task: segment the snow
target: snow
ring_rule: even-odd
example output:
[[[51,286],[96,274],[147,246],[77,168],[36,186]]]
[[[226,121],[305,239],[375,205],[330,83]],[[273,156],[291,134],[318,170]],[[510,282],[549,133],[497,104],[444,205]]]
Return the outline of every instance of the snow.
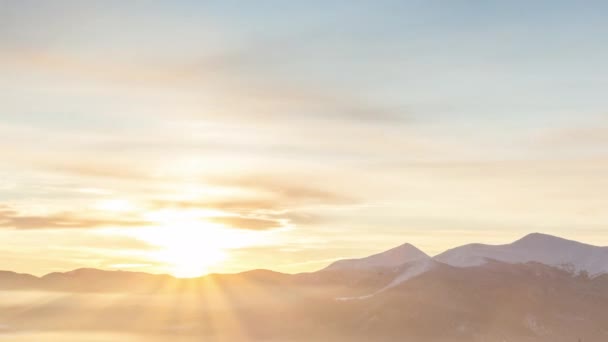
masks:
[[[405,271],[400,274],[390,283],[385,287],[377,291],[380,292],[398,285],[422,274],[432,269],[436,266],[436,262],[431,259],[427,259],[423,260],[419,260],[412,263]]]
[[[434,260],[456,267],[469,267],[481,265],[490,260],[494,260],[511,263],[537,262],[569,270],[577,273],[585,270],[591,276],[596,276],[608,272],[608,247],[599,247],[544,234],[534,233],[510,244],[500,245],[469,244],[449,250],[435,257]]]
[[[334,298],[339,301],[357,300],[361,300],[370,298],[377,294],[387,290],[407,281],[427,272],[428,271],[434,268],[437,264],[435,261],[429,258],[429,259],[416,260],[410,263],[405,270],[394,278],[389,284],[382,288],[370,294],[362,296],[352,297],[342,297]]]
[[[365,258],[341,260],[333,263],[323,270],[367,270],[379,268],[391,269],[396,271],[401,270],[389,284],[367,295],[352,297],[339,297],[334,299],[339,301],[360,300],[371,298],[377,294],[408,281],[429,271],[441,263],[457,267],[468,267],[479,266],[493,260],[509,263],[539,262],[550,266],[558,267],[575,273],[586,272],[592,277],[608,273],[608,247],[599,247],[544,234],[532,233],[510,244],[500,245],[470,244],[451,249],[433,258],[408,243],[382,253],[376,254]]]
[[[362,300],[367,299],[372,297],[375,293],[374,294],[364,295],[365,296],[347,297],[338,297],[334,299],[337,301],[345,301],[358,300]]]
[[[413,261],[430,259],[429,256],[417,248],[410,244],[407,243],[384,252],[367,257],[358,259],[350,259],[340,260],[333,263],[323,270],[367,270],[379,268],[393,268]]]

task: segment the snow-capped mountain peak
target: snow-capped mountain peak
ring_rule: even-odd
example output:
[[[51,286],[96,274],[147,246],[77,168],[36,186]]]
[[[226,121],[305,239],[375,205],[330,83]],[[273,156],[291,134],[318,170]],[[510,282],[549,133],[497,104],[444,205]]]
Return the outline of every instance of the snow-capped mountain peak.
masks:
[[[577,273],[583,271],[588,272],[591,276],[608,273],[608,247],[599,247],[540,233],[532,233],[510,244],[500,245],[471,244],[451,249],[435,257],[437,261],[457,267],[466,267],[477,266],[485,263],[489,260],[496,260],[509,263],[539,262],[551,266],[559,267]]]
[[[393,268],[415,260],[429,259],[429,256],[414,246],[408,243],[406,243],[381,253],[375,254],[368,257],[353,259],[346,259],[337,261],[333,263],[323,270],[366,270],[378,268]]]

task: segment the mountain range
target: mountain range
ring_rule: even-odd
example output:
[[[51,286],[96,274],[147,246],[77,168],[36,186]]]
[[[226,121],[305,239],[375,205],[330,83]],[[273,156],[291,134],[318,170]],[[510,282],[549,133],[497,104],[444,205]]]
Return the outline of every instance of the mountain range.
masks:
[[[135,331],[146,334],[169,334],[173,337],[193,338],[203,336],[212,341],[295,341],[323,340],[328,341],[425,341],[436,342],[459,341],[543,341],[608,341],[608,247],[598,247],[535,232],[506,245],[468,244],[431,257],[408,243],[381,253],[358,259],[339,260],[316,272],[287,274],[264,270],[256,270],[235,274],[213,274],[198,278],[178,279],[171,276],[133,272],[81,269],[39,277],[11,272],[0,272],[0,293],[47,293],[53,300],[26,300],[20,305],[0,303],[0,325],[15,331],[32,330],[74,330]],[[221,329],[210,325],[210,317],[223,322]],[[235,335],[235,318],[245,335]],[[110,305],[100,299],[119,295]],[[135,316],[140,317],[137,324],[132,323]]]

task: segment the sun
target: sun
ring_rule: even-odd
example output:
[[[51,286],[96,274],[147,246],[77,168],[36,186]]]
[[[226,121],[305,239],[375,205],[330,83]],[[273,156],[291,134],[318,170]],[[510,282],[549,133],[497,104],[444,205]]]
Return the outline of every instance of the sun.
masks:
[[[207,242],[206,236],[193,236],[192,233],[178,239],[167,232],[162,242],[159,242],[161,248],[156,252],[152,253],[152,258],[165,264],[171,274],[177,277],[186,278],[197,277],[209,273],[211,268],[219,264],[227,258],[226,251],[219,246],[214,246]]]
[[[200,276],[210,272],[210,268],[218,265],[227,258],[226,246],[228,245],[228,241],[218,240],[217,232],[215,227],[198,224],[199,225],[179,226],[165,226],[145,228],[138,232],[137,237],[158,248],[148,253],[147,257],[153,261],[162,264],[166,270],[174,276],[186,278]]]
[[[200,216],[201,212],[179,211],[163,211],[150,214],[148,218],[158,223],[158,226],[141,228],[135,232],[137,238],[157,248],[147,254],[149,260],[161,265],[163,271],[168,272],[177,277],[185,278],[196,277],[206,274],[212,271],[221,271],[221,264],[230,259],[230,250],[253,245],[260,241],[260,236],[252,232],[234,229],[218,224],[207,222]]]

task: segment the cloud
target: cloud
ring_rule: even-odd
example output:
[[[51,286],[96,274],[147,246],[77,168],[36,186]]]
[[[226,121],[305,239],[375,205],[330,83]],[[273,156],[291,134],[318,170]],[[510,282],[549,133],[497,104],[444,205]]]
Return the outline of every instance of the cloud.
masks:
[[[150,222],[137,219],[124,219],[96,217],[83,217],[71,212],[62,212],[45,215],[37,215],[23,214],[3,204],[0,208],[0,227],[26,230],[43,229],[85,229],[107,227],[130,227],[145,226],[150,224]]]
[[[239,177],[208,177],[207,180],[212,184],[233,188],[246,189],[250,189],[270,196],[280,202],[294,204],[308,204],[312,203],[321,204],[351,204],[356,201],[349,196],[332,191],[327,189],[327,186],[316,186],[310,181],[301,181],[285,180],[278,176],[264,175],[246,175]]]
[[[277,217],[282,219],[287,220],[292,224],[299,225],[314,224],[324,222],[327,218],[323,217],[320,215],[294,210],[278,214]]]
[[[563,127],[550,129],[542,133],[538,138],[536,142],[541,144],[541,146],[545,146],[563,148],[605,148],[608,144],[608,114],[597,116],[592,120],[587,120],[584,122]]]
[[[255,198],[251,199],[227,198],[229,199],[197,200],[186,200],[182,201],[166,200],[155,200],[148,202],[149,206],[154,209],[176,208],[179,209],[215,209],[224,211],[239,212],[246,212],[262,210],[279,210],[284,207],[284,203],[270,199]]]
[[[205,198],[189,200],[152,200],[147,203],[151,209],[175,208],[180,209],[214,209],[231,212],[241,213],[252,213],[256,212],[271,213],[283,213],[303,207],[316,206],[340,206],[358,203],[352,196],[328,189],[327,185],[322,184],[316,185],[311,182],[301,183],[291,180],[285,180],[278,176],[274,177],[270,175],[245,175],[240,177],[210,176],[206,177],[203,182],[228,191],[235,189],[247,195],[233,194],[216,198]]]
[[[65,163],[61,163],[47,164],[45,169],[49,170],[81,176],[96,178],[106,178],[127,179],[132,180],[146,178],[152,178],[149,173],[147,173],[141,170],[135,170],[129,165],[128,167],[117,162],[113,163],[106,163],[93,162],[89,163],[71,163],[73,164]]]
[[[82,85],[99,84],[119,88],[127,85],[129,89],[142,89],[146,91],[165,89],[171,103],[175,105],[174,90],[179,90],[180,98],[192,100],[200,107],[214,110],[193,110],[183,113],[174,110],[170,112],[171,116],[179,115],[234,120],[257,120],[261,119],[311,121],[330,121],[390,124],[411,122],[411,115],[400,105],[387,105],[326,85],[320,79],[312,85],[296,81],[297,77],[286,78],[282,69],[299,56],[300,47],[294,46],[284,50],[284,42],[291,40],[286,38],[279,41],[258,42],[257,44],[227,49],[212,54],[184,57],[177,61],[160,61],[151,55],[143,56],[137,62],[127,59],[100,59],[80,55],[72,51],[53,51],[45,47],[17,48],[5,48],[0,57],[0,62],[15,71],[30,73],[33,69],[39,74],[49,75],[60,82],[77,82]],[[199,97],[201,93],[210,94],[203,99]],[[270,58],[276,63],[267,63]],[[125,94],[116,94],[120,97]]]
[[[553,132],[546,140],[550,143],[560,146],[608,146],[608,125],[603,126],[585,127],[576,127],[559,130],[558,132]]]
[[[262,218],[258,218],[235,216],[223,216],[219,217],[214,217],[206,218],[206,220],[214,223],[218,223],[233,228],[251,230],[267,230],[279,228],[283,227],[283,224],[278,220]]]
[[[210,209],[222,211],[229,216],[223,216],[205,217],[204,220],[228,226],[232,228],[252,230],[263,230],[279,228],[283,227],[288,224],[298,226],[318,223],[323,222],[326,218],[303,211],[294,205],[289,206],[284,202],[277,200],[255,199],[234,199],[224,199],[213,201],[153,201],[150,207],[154,210],[172,208],[182,210]]]

